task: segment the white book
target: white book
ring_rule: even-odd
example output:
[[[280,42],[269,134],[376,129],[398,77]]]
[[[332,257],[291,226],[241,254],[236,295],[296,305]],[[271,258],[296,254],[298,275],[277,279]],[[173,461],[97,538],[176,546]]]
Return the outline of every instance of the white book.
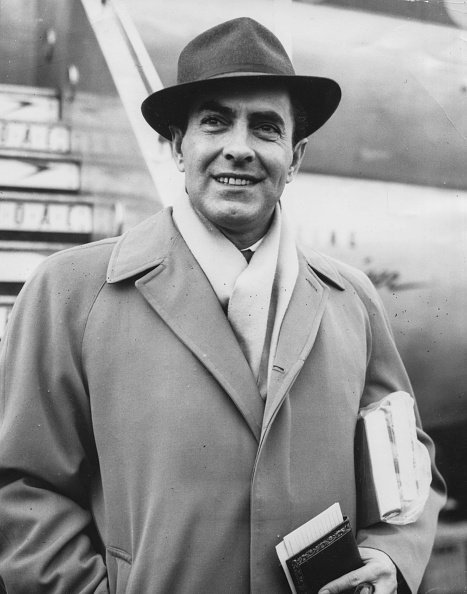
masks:
[[[356,451],[359,523],[367,525],[380,521],[398,524],[413,522],[420,515],[429,492],[431,477],[429,454],[417,438],[413,398],[406,392],[399,391],[390,394],[379,402],[371,404],[360,411],[356,442]]]
[[[404,398],[398,398],[396,393],[390,402],[389,410],[391,418],[394,435],[394,443],[397,454],[397,461],[400,481],[401,497],[402,501],[411,501],[417,497],[418,493],[416,474],[416,466],[415,447],[417,439],[413,409],[413,405]]]
[[[392,517],[401,511],[401,500],[392,444],[385,413],[382,409],[377,409],[363,417],[364,428],[368,447],[368,462],[370,471],[367,475],[367,480],[372,477],[374,492],[377,502],[380,519]]]

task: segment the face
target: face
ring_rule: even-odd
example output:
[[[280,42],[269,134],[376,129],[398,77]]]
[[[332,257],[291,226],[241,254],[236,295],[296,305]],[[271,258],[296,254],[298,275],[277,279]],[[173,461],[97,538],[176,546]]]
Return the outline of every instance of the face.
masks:
[[[260,89],[241,87],[200,95],[195,99],[189,114],[185,133],[174,128],[173,155],[179,170],[185,173],[186,190],[195,210],[223,231],[225,235],[240,247],[242,243],[252,244],[266,232],[276,204],[282,195],[285,184],[293,180],[303,156],[306,140],[299,141],[296,146],[292,145],[293,125],[292,108],[288,93],[282,88]]]

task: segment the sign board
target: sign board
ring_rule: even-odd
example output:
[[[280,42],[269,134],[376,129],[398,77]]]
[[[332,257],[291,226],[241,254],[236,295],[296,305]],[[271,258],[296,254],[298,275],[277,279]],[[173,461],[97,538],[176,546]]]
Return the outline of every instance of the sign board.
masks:
[[[63,124],[50,124],[42,122],[32,122],[20,121],[0,120],[0,149],[27,150],[62,153],[66,153],[70,152],[71,146],[71,135],[70,128]]]
[[[53,159],[43,159],[31,157],[14,157],[0,156],[0,187],[35,190],[69,191],[79,191],[81,183],[81,172],[79,162]]]
[[[0,236],[2,231],[33,232],[56,233],[89,234],[93,233],[93,206],[90,204],[74,202],[59,202],[49,201],[2,199],[0,203]]]
[[[60,119],[60,102],[57,96],[36,92],[32,88],[30,92],[17,90],[13,87],[0,87],[0,119],[7,119],[48,122]]]

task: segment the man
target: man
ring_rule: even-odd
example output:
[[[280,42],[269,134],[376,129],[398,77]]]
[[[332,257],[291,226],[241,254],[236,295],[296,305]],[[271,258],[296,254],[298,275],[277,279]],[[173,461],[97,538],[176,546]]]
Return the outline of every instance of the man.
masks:
[[[413,525],[357,526],[354,437],[358,409],[398,389],[411,390],[378,297],[365,275],[316,253],[301,254],[281,212],[280,200],[285,184],[293,180],[303,157],[307,136],[324,123],[336,108],[341,94],[336,82],[316,77],[298,77],[277,38],[255,21],[243,18],[221,24],[192,40],[179,57],[179,84],[150,96],[143,104],[143,114],[152,127],[172,141],[174,159],[185,176],[187,197],[122,236],[70,250],[51,257],[28,283],[15,305],[3,350],[3,423],[0,438],[0,572],[7,592],[24,593],[284,593],[290,591],[274,550],[283,536],[338,500],[353,524],[365,566],[324,587],[329,592],[340,592],[364,582],[373,583],[377,594],[407,590],[415,592],[428,559],[442,501],[442,482],[434,468],[433,490],[422,517]],[[432,450],[430,440],[420,431],[420,439]]]

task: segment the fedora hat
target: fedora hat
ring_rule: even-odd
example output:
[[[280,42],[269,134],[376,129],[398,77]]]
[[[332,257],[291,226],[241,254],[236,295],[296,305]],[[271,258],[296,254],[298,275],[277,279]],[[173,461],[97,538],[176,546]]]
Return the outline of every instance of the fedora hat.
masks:
[[[189,105],[195,93],[201,90],[215,89],[226,85],[228,79],[230,82],[246,81],[254,85],[279,84],[288,89],[291,96],[299,101],[307,116],[301,135],[303,137],[310,135],[323,125],[331,116],[339,104],[341,93],[339,85],[331,79],[321,77],[296,75],[292,64],[283,46],[274,34],[252,18],[242,17],[222,23],[202,33],[193,39],[181,52],[178,63],[177,84],[158,91],[147,97],[142,104],[142,113],[149,125],[161,135],[170,140],[171,134],[169,126],[183,123]]]

